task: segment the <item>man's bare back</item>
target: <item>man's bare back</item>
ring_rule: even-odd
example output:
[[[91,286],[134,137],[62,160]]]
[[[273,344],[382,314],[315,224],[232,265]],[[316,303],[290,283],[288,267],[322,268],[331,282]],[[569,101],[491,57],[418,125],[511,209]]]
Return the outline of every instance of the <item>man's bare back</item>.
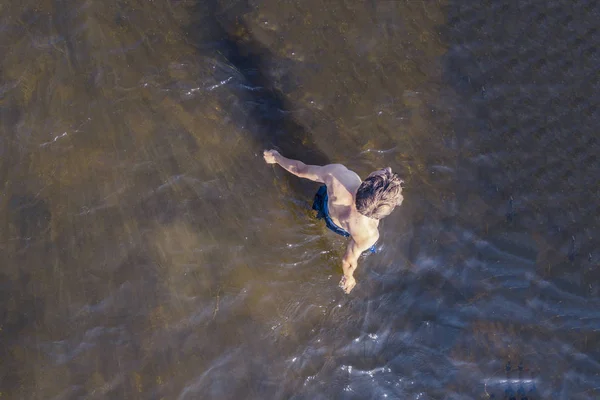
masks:
[[[324,183],[327,187],[329,214],[334,223],[348,232],[351,238],[342,262],[343,275],[340,285],[347,294],[357,285],[353,274],[357,266],[358,259],[362,253],[367,250],[376,243],[379,237],[378,227],[379,220],[365,216],[358,211],[356,205],[356,194],[363,181],[358,175],[341,164],[332,164],[321,166],[307,165],[300,161],[285,158],[275,150],[265,150],[264,155],[265,161],[270,164],[278,164],[289,172],[299,177],[308,179],[318,182]],[[369,177],[375,174],[392,171],[388,168],[373,172]]]
[[[358,212],[355,205],[355,198],[356,192],[363,181],[355,172],[348,169],[341,164],[330,164],[323,167],[323,182],[327,188],[329,213],[334,223],[349,232],[353,240],[358,244],[366,247],[366,249],[374,245],[378,238],[378,229],[379,221],[366,217]]]

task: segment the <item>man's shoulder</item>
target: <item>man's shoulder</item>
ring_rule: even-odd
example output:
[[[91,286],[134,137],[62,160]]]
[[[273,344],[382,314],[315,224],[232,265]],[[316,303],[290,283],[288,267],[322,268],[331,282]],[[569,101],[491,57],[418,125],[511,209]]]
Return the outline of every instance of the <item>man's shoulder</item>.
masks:
[[[349,169],[343,164],[329,164],[323,167],[325,171],[332,176],[342,180],[342,178],[357,178],[360,180],[357,173]]]
[[[322,167],[328,171],[340,171],[338,172],[350,171],[345,165],[337,163],[333,163],[335,164],[328,164]]]
[[[361,217],[354,220],[354,223],[350,224],[349,228],[349,232],[356,243],[361,247],[369,247],[375,243],[379,238],[379,233],[378,224],[374,225],[364,221],[364,217]]]
[[[364,230],[364,229],[357,232],[350,232],[351,235],[358,248],[360,248],[362,252],[367,249],[376,243],[379,238],[379,233],[377,229],[371,230]]]

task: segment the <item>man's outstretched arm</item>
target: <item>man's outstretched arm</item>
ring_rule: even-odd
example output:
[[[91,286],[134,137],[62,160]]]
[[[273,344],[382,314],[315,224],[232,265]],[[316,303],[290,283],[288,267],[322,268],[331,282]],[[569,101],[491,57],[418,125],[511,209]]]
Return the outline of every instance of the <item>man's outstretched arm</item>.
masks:
[[[358,260],[361,254],[377,241],[378,237],[374,237],[369,240],[362,241],[361,243],[357,243],[353,238],[348,245],[346,252],[342,261],[343,276],[340,282],[340,286],[346,293],[350,293],[356,284],[356,281],[353,275],[358,265]]]
[[[307,165],[301,161],[289,159],[283,156],[277,150],[265,150],[263,154],[265,161],[270,164],[278,164],[287,171],[299,177],[309,179],[313,181],[324,183],[325,173],[326,175],[325,167],[313,165]]]

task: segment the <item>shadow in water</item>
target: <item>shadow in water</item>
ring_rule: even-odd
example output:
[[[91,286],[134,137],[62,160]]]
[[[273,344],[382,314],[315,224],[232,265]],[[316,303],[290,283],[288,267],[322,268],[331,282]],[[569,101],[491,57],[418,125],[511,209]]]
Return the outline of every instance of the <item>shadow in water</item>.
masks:
[[[191,12],[193,24],[188,27],[188,36],[201,54],[223,59],[240,73],[245,81],[244,86],[236,93],[250,115],[250,121],[246,121],[244,129],[249,132],[260,149],[276,148],[286,157],[298,159],[310,164],[324,165],[330,162],[328,158],[317,146],[312,135],[291,116],[289,103],[268,76],[268,70],[277,60],[270,50],[266,48],[255,39],[242,17],[251,11],[251,6],[243,0],[224,10],[220,8],[219,1],[197,1]]]

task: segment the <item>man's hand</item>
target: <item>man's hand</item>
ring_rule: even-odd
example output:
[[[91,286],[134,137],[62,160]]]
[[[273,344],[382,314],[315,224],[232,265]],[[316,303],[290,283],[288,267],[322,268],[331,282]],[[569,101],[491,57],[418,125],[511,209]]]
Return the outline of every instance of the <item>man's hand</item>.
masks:
[[[277,163],[276,157],[281,155],[279,153],[277,150],[266,150],[263,152],[263,156],[267,164],[273,164]]]
[[[344,275],[341,280],[339,284],[339,286],[343,289],[346,294],[349,294],[356,284],[356,279],[352,276],[348,276]]]
[[[269,164],[277,164],[289,172],[299,177],[312,180],[313,181],[323,183],[325,182],[325,176],[329,175],[328,166],[308,165],[298,160],[289,159],[283,156],[276,150],[270,149],[272,150],[264,150],[263,155],[265,162]]]

